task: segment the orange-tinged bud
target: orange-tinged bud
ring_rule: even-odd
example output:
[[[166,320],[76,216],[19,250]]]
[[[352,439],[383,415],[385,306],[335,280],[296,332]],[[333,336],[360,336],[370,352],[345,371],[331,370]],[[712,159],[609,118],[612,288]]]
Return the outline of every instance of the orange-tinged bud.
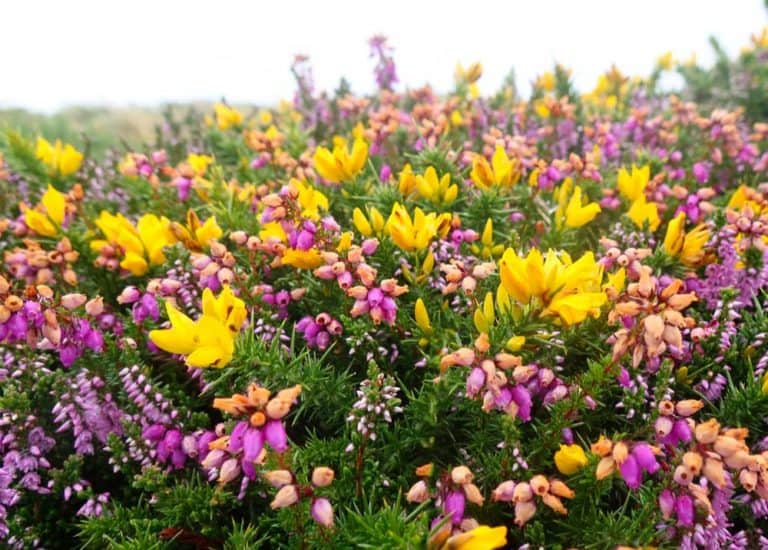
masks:
[[[278,491],[270,505],[273,510],[290,506],[298,502],[299,498],[297,487],[293,484],[284,486]]]
[[[550,493],[556,496],[564,498],[571,499],[575,497],[575,492],[571,489],[563,482],[557,479],[550,479]]]
[[[604,457],[611,453],[613,446],[613,442],[609,439],[602,435],[601,435],[597,442],[593,443],[591,446],[591,451],[596,454],[600,456]]]
[[[467,483],[462,486],[466,497],[469,501],[479,506],[483,505],[484,499],[479,489],[475,484],[471,483]]]
[[[714,446],[714,451],[724,457],[728,457],[741,450],[748,450],[746,446],[743,442],[731,437],[723,436],[718,436],[715,441]]]
[[[720,423],[715,419],[713,418],[705,422],[697,424],[694,430],[696,440],[702,444],[709,444],[714,443],[720,430]]]
[[[293,483],[293,476],[291,472],[287,470],[275,470],[273,471],[269,471],[263,474],[263,476],[269,484],[276,488],[280,488]]]
[[[330,468],[323,466],[314,468],[312,475],[312,484],[318,487],[327,487],[333,482],[335,475],[334,471]]]
[[[415,472],[417,476],[422,477],[428,477],[432,476],[433,470],[433,463],[429,463],[420,466],[416,468]]]
[[[451,476],[453,483],[460,485],[464,485],[473,481],[474,477],[471,471],[465,466],[458,466],[453,468],[451,472]]]
[[[626,444],[622,442],[619,442],[614,445],[612,455],[614,461],[620,466],[626,459],[628,455],[628,448]]]
[[[530,481],[530,486],[534,493],[540,496],[548,492],[550,487],[549,482],[543,475],[535,475]]]
[[[613,474],[616,468],[616,464],[612,457],[606,456],[601,459],[597,466],[595,475],[597,480],[601,480]]]
[[[717,488],[722,489],[726,487],[726,481],[724,473],[723,463],[719,460],[707,457],[704,462],[704,466],[702,470],[703,475],[707,478],[707,480],[714,484]]]
[[[697,452],[686,452],[683,457],[682,461],[684,466],[689,470],[692,475],[698,475],[703,465],[703,459],[701,455]]]
[[[680,401],[676,404],[675,409],[678,415],[686,417],[690,416],[694,414],[700,410],[704,405],[703,400],[698,400],[690,399]]]
[[[546,493],[541,496],[543,503],[557,513],[563,515],[567,514],[567,510],[560,499],[556,496],[549,493]]]

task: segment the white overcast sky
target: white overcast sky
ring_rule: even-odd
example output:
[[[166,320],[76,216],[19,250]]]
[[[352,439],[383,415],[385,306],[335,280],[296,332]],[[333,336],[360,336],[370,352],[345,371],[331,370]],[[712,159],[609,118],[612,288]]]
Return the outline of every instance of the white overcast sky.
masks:
[[[293,82],[289,69],[294,53],[309,53],[319,87],[332,87],[345,75],[357,92],[373,89],[372,61],[368,56],[367,38],[376,33],[386,34],[394,47],[400,81],[412,87],[428,82],[441,91],[450,87],[455,62],[482,61],[485,71],[479,88],[490,93],[513,66],[523,91],[534,77],[557,61],[571,66],[579,89],[591,88],[597,75],[615,61],[626,74],[647,74],[658,55],[668,50],[683,60],[695,51],[702,62],[713,60],[707,37],[715,34],[729,53],[735,54],[768,20],[761,0],[622,0],[524,1],[485,0],[453,1],[384,0],[376,2],[331,0],[277,1],[220,0],[207,2],[168,0],[2,0],[0,7],[0,107],[16,106],[49,112],[68,105],[149,105],[170,101],[225,99],[237,103],[271,104],[292,94]]]

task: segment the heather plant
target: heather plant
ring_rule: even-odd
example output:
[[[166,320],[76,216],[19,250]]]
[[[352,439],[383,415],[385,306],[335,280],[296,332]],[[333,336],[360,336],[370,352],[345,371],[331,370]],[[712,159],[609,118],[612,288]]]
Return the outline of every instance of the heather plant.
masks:
[[[271,109],[239,109],[222,101],[207,112],[168,117],[144,149],[93,150],[69,135],[43,137],[8,129],[0,145],[0,538],[9,548],[430,548],[434,549],[549,548],[768,548],[768,125],[761,101],[768,44],[763,31],[736,60],[721,59],[712,71],[684,64],[685,85],[677,94],[660,88],[660,75],[675,63],[665,55],[649,77],[629,77],[613,66],[584,94],[574,87],[569,68],[559,65],[535,78],[529,99],[520,98],[512,76],[491,96],[481,94],[482,65],[458,66],[452,91],[401,87],[396,70],[397,50],[380,35],[369,41],[376,92],[355,96],[344,82],[333,92],[316,89],[309,57],[297,57],[291,69],[298,85],[293,99]]]

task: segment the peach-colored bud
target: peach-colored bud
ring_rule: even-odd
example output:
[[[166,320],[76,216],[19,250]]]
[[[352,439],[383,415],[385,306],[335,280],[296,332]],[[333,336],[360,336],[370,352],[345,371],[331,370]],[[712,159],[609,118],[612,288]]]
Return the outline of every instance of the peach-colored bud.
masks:
[[[620,466],[626,459],[629,453],[627,445],[623,442],[619,442],[614,445],[612,455],[613,460]]]
[[[700,410],[704,405],[703,400],[698,400],[690,399],[680,401],[676,404],[675,409],[678,415],[686,417],[690,416],[694,414]]]
[[[724,473],[723,463],[719,460],[707,457],[704,462],[702,470],[703,475],[712,483],[717,487],[721,489],[725,488],[726,484]]]
[[[659,404],[658,408],[660,415],[668,416],[674,413],[675,407],[674,403],[669,400],[662,400]]]
[[[726,457],[724,461],[727,466],[733,469],[737,469],[748,468],[756,463],[756,458],[751,455],[745,450],[739,450],[727,457]]]
[[[678,465],[674,473],[674,478],[675,482],[681,485],[685,486],[691,483],[693,477],[691,473],[687,467],[683,465]]]
[[[575,492],[571,489],[563,482],[557,479],[550,479],[550,487],[549,492],[556,496],[564,498],[571,499],[575,497]]]
[[[2,276],[0,276],[0,294],[5,294],[9,292],[10,286],[10,285],[6,278]]]
[[[61,330],[58,325],[52,326],[48,324],[44,324],[41,331],[44,337],[48,339],[53,345],[59,345],[61,340]]]
[[[232,232],[229,237],[232,241],[239,245],[243,245],[248,241],[248,236],[245,231],[239,230]]]
[[[709,444],[714,443],[720,430],[720,423],[715,419],[713,418],[705,422],[697,424],[694,430],[696,440],[702,444]]]
[[[655,431],[658,438],[663,438],[667,436],[672,430],[674,424],[672,419],[666,416],[661,416],[656,419],[655,425]]]
[[[286,470],[272,470],[274,471],[269,471],[263,474],[263,476],[267,481],[271,485],[276,488],[280,488],[293,483],[293,475],[290,471]]]
[[[467,483],[462,486],[466,497],[469,501],[479,506],[483,505],[484,499],[479,489],[475,484],[471,483]]]
[[[616,464],[613,458],[609,456],[604,456],[599,462],[597,466],[595,475],[597,480],[601,480],[613,474],[616,468]]]
[[[745,469],[740,472],[739,477],[739,481],[742,486],[746,491],[751,492],[756,488],[758,480],[758,476],[757,472],[753,472]]]
[[[11,315],[11,311],[4,305],[0,303],[0,323],[4,323],[9,319]]]
[[[563,515],[567,514],[567,510],[560,499],[556,496],[550,493],[546,493],[541,496],[543,503],[557,513]]]
[[[67,309],[72,310],[77,308],[83,305],[87,301],[87,297],[83,294],[77,293],[72,293],[61,296],[61,305]]]
[[[474,343],[475,349],[479,352],[483,354],[487,353],[490,348],[490,342],[489,337],[487,333],[483,332],[477,337]]]
[[[462,465],[453,468],[451,472],[451,478],[454,484],[462,485],[473,482],[474,477],[470,469]]]
[[[549,482],[543,475],[536,475],[529,482],[532,490],[536,494],[540,496],[548,492],[550,487]]]
[[[529,483],[525,482],[521,482],[516,485],[514,489],[512,501],[518,503],[516,502],[530,501],[533,497],[534,493]]]
[[[697,452],[686,452],[684,455],[682,460],[683,464],[689,471],[694,476],[699,474],[703,465],[703,459],[701,455]]]
[[[593,443],[591,446],[591,451],[596,454],[604,457],[611,453],[613,446],[613,442],[609,439],[602,435],[601,435],[597,442]]]
[[[432,476],[434,469],[433,463],[428,463],[415,468],[415,474],[420,477],[428,477]]]
[[[314,468],[312,475],[312,484],[318,487],[327,487],[333,482],[335,475],[334,471],[330,468],[323,466]]]
[[[536,506],[535,502],[531,500],[525,501],[517,501],[515,505],[515,524],[519,527],[523,526],[536,514]]]
[[[95,317],[103,313],[104,309],[103,298],[98,296],[86,302],[85,308],[86,312],[90,315]]]
[[[501,352],[495,355],[494,359],[498,368],[505,369],[519,367],[522,361],[521,357],[507,353]]]
[[[748,437],[749,433],[748,428],[743,427],[739,428],[730,428],[723,431],[722,435],[733,438],[738,440],[743,441]]]
[[[429,499],[429,491],[426,483],[424,480],[420,480],[413,485],[409,490],[406,496],[407,502],[416,503],[420,503],[424,502]]]
[[[513,379],[519,384],[524,384],[528,382],[532,377],[536,375],[539,369],[535,366],[531,365],[516,366],[513,371]]]
[[[281,487],[270,504],[270,506],[273,510],[290,506],[298,502],[299,498],[297,487],[291,484]]]
[[[36,286],[37,293],[42,297],[47,299],[51,299],[54,294],[52,289],[48,286],[44,284]]]
[[[289,411],[292,403],[285,400],[277,398],[272,398],[267,404],[266,408],[266,412],[269,417],[273,419],[280,419],[287,415]]]
[[[731,437],[723,436],[718,436],[715,441],[714,446],[714,451],[724,457],[728,457],[741,450],[748,450],[744,443]]]

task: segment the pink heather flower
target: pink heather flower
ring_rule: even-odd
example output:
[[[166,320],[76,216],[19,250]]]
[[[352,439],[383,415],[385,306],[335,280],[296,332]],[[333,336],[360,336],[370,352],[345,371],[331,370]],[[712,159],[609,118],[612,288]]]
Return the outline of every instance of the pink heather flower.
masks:
[[[694,522],[694,506],[693,499],[688,495],[681,495],[676,498],[675,505],[675,510],[679,526],[688,527],[692,527]]]
[[[630,453],[621,465],[620,470],[621,475],[627,485],[631,489],[638,489],[642,480],[642,471],[637,461],[634,456]]]
[[[323,497],[313,499],[311,506],[311,513],[312,517],[318,524],[328,528],[332,527],[334,521],[332,505],[328,499]]]
[[[279,453],[285,452],[288,447],[287,435],[283,424],[281,420],[269,420],[264,427],[264,434],[266,441],[273,449]]]
[[[645,471],[650,474],[653,474],[659,470],[660,466],[649,445],[641,443],[634,446],[631,452],[632,456],[636,459],[638,465]]]
[[[446,497],[444,507],[446,514],[451,516],[451,522],[455,525],[459,525],[463,519],[466,501],[465,495],[459,491],[451,491]]]
[[[468,397],[474,397],[484,387],[486,377],[485,372],[480,367],[476,367],[471,370],[470,374],[467,378],[466,385],[466,389]]]
[[[526,422],[531,420],[532,400],[531,393],[521,385],[516,385],[511,388],[511,398],[518,407],[518,411],[517,415],[522,421]]]
[[[675,497],[671,491],[666,489],[660,493],[659,498],[659,505],[663,515],[664,519],[669,519],[674,511],[675,505]]]

